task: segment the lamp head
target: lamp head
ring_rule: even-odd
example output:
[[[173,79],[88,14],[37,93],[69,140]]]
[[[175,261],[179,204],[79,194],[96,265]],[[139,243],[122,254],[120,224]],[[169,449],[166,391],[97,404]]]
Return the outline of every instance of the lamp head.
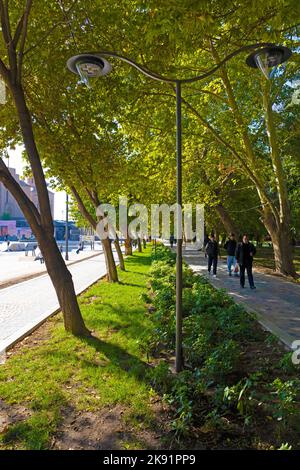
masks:
[[[255,68],[259,68],[267,79],[271,78],[269,69],[276,67],[281,63],[286,62],[292,54],[291,50],[284,46],[278,46],[274,44],[270,44],[269,46],[259,49],[253,52],[247,57],[246,62],[248,66]]]
[[[89,80],[95,78],[108,74],[111,70],[111,66],[109,62],[105,59],[98,55],[93,53],[87,53],[74,56],[67,60],[67,65],[68,69],[72,72],[79,75],[83,83],[90,87]]]

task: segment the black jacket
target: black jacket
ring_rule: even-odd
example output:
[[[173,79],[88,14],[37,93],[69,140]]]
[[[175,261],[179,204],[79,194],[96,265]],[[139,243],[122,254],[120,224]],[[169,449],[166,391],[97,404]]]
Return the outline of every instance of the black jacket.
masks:
[[[224,249],[227,251],[227,255],[230,256],[235,256],[237,244],[237,241],[235,240],[229,239],[229,241],[228,239],[224,245]]]
[[[218,248],[218,244],[215,240],[213,241],[209,240],[205,248],[206,250],[207,255],[214,257],[217,257],[218,255],[219,250]]]
[[[239,243],[236,249],[236,256],[238,264],[248,266],[252,264],[254,255],[255,255],[256,251],[256,250],[255,246],[251,243],[250,242],[246,244],[242,242],[240,243]]]

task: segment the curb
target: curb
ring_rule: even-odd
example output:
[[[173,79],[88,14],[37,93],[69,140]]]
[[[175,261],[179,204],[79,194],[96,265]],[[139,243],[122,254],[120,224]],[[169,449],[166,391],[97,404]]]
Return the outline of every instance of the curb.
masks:
[[[0,291],[7,288],[12,287],[23,282],[45,275],[48,273],[46,269],[45,270],[38,272],[26,275],[22,277],[16,278],[12,278],[9,282],[8,280],[5,285],[0,283]],[[103,251],[100,251],[95,254],[85,257],[85,258],[69,262],[69,263],[65,265],[68,267],[73,265],[93,258],[101,254],[103,254]]]

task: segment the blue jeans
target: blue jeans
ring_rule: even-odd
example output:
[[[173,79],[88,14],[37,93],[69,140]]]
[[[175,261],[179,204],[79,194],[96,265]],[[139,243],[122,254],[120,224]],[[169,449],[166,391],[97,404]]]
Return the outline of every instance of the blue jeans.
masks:
[[[228,273],[232,273],[231,272],[232,265],[235,269],[236,264],[236,260],[235,256],[232,256],[228,255],[227,258],[227,263]]]

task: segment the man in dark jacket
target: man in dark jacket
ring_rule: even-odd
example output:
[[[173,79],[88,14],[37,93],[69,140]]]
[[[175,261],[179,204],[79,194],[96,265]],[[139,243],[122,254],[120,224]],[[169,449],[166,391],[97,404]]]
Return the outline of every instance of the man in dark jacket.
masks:
[[[227,252],[227,267],[229,276],[233,275],[232,274],[231,269],[232,271],[232,264],[234,267],[234,271],[235,273],[236,261],[235,254],[236,252],[237,242],[235,238],[235,234],[231,233],[229,238],[224,245],[224,248]],[[237,275],[237,273],[234,274]]]
[[[252,271],[253,258],[256,252],[255,246],[250,242],[247,234],[244,234],[242,242],[238,244],[236,251],[236,258],[238,263],[240,267],[240,284],[243,289],[245,286],[245,269],[247,272],[248,279],[251,290],[255,288]]]
[[[172,233],[170,236],[170,244],[171,248],[173,248],[174,242],[174,236]]]
[[[211,274],[211,268],[213,264],[213,277],[216,277],[217,271],[217,267],[218,257],[219,251],[218,244],[215,239],[214,234],[212,234],[206,245],[205,249],[206,253],[208,256],[208,273]]]

